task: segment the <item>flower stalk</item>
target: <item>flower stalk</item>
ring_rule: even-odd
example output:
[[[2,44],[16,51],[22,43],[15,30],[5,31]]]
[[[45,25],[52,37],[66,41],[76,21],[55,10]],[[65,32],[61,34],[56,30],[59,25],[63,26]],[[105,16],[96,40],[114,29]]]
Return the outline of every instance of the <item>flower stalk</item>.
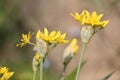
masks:
[[[81,14],[80,14],[76,12],[75,14],[71,14],[74,18],[76,20],[81,23],[82,27],[81,28],[81,40],[83,44],[82,46],[82,50],[81,50],[79,62],[77,72],[75,79],[76,80],[78,80],[80,71],[81,70],[82,62],[86,47],[93,35],[99,30],[104,29],[109,22],[109,20],[107,20],[101,21],[101,19],[103,16],[103,14],[99,14],[99,15],[95,12],[97,11],[92,12],[92,14],[90,14],[87,10],[83,10]]]
[[[64,64],[64,68],[62,74],[62,76],[60,80],[64,80],[65,78],[65,71],[67,66],[68,65]]]
[[[43,80],[43,57],[40,62],[40,80]]]
[[[83,43],[82,48],[80,54],[79,62],[76,75],[75,80],[79,80],[79,74],[81,69],[83,58],[84,54],[86,49],[87,43]]]
[[[39,63],[40,57],[38,53],[37,52],[33,58],[32,64],[33,70],[33,80],[36,80],[36,74]]]
[[[33,80],[36,80],[36,71],[34,71],[33,78]]]
[[[64,74],[63,72],[62,76],[63,75],[60,80],[64,80],[65,79]]]

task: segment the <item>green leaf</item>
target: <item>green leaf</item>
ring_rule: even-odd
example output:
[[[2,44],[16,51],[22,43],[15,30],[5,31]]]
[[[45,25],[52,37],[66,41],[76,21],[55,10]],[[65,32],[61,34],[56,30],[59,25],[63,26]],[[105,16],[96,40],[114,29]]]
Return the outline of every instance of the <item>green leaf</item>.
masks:
[[[70,74],[70,76],[69,74],[65,80],[74,80],[77,70],[77,66]],[[86,61],[83,61],[82,64],[81,68],[85,65]]]
[[[114,71],[110,73],[101,80],[107,80],[113,75],[115,71]]]

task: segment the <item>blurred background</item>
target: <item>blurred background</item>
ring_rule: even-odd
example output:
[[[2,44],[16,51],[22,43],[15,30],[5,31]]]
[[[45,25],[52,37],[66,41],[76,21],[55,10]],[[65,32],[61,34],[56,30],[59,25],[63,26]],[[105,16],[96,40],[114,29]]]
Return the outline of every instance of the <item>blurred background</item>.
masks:
[[[79,40],[79,52],[81,48],[81,43],[79,35],[80,31],[80,24],[76,21],[74,20],[72,16],[70,16],[70,13],[80,12],[85,9],[91,12],[93,11],[97,11],[97,13],[104,13],[104,15],[103,19],[108,19],[111,21],[110,22],[105,29],[100,31],[96,34],[94,36],[91,40],[92,41],[88,44],[86,54],[85,52],[84,60],[87,60],[87,62],[83,68],[80,74],[80,80],[99,80],[108,74],[113,71],[115,71],[115,72],[109,80],[120,80],[120,40],[119,42],[120,36],[120,0],[33,0],[0,0],[0,66],[6,66],[10,68],[10,71],[15,71],[15,73],[11,80],[32,80],[32,59],[34,55],[33,47],[30,45],[28,45],[22,48],[14,46],[20,42],[22,32],[23,33],[28,33],[29,31],[36,32],[40,28],[42,32],[43,31],[43,27],[47,27],[50,31],[56,30],[60,30],[62,33],[66,32],[67,34],[67,39],[71,39],[75,37]],[[61,75],[63,67],[62,62],[62,56],[64,48],[69,44],[65,44],[67,45],[59,45],[53,50],[49,53],[45,62],[44,67],[44,75],[45,73],[44,79],[47,80],[58,80]],[[73,59],[68,66],[65,74],[66,76],[77,66],[79,57],[78,53]],[[39,76],[39,71],[38,74]]]

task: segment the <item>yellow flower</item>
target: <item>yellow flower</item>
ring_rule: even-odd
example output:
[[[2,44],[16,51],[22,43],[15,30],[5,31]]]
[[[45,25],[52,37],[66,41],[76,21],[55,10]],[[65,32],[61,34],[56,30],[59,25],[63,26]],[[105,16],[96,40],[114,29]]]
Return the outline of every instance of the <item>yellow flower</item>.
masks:
[[[68,47],[65,48],[63,55],[63,59],[64,65],[67,65],[70,61],[74,55],[75,55],[78,50],[77,39],[73,39]]]
[[[22,34],[22,36],[21,43],[16,45],[17,46],[21,46],[22,47],[29,43],[31,43],[30,40],[33,34],[34,33],[29,32],[28,34]]]
[[[85,18],[85,16],[84,11],[80,14],[76,12],[75,15],[71,13],[71,17],[72,15],[75,19],[76,20],[80,22],[82,24],[84,24],[85,20],[84,22]]]
[[[44,33],[42,33],[39,29],[36,35],[36,39],[40,38],[49,43],[52,43],[56,38],[55,33],[56,35],[56,31],[52,31],[49,35],[48,29],[47,31],[47,28],[44,28]]]
[[[7,80],[15,73],[13,72],[8,72],[4,73],[4,74],[1,79],[2,80]]]
[[[2,68],[1,66],[0,70],[0,74],[2,74],[2,78],[1,76],[0,80],[7,80],[15,73],[13,72],[8,72],[8,68],[4,67]]]
[[[8,71],[9,70],[5,67],[2,68],[1,66],[0,70],[0,74],[2,74]]]
[[[86,20],[86,24],[91,25],[94,27],[98,27],[101,26],[103,28],[107,25],[109,21],[108,20],[102,21],[99,20],[102,18],[103,14],[97,15],[98,14],[94,11],[91,16],[89,12],[85,10],[86,15],[87,19]]]
[[[81,14],[77,13],[74,15],[75,14],[71,14],[73,17],[83,25],[89,25],[93,26],[93,28],[99,27],[104,28],[105,28],[105,27],[108,23],[109,21],[108,20],[102,21],[101,20],[102,16],[103,18],[103,14],[97,15],[98,14],[94,11],[90,16],[90,14],[87,10],[83,10]]]
[[[58,43],[59,44],[66,43],[67,41],[68,40],[64,40],[66,36],[66,34],[61,35],[60,31],[56,32],[57,31],[53,31],[49,33],[47,29],[48,28],[44,28],[44,33],[42,33],[39,29],[36,35],[36,39],[39,39],[40,38],[47,42],[49,44],[53,43],[54,42]]]
[[[95,33],[99,30],[104,29],[102,28],[106,28],[104,27],[108,24],[109,20],[107,20],[101,21],[101,19],[103,16],[103,14],[97,15],[97,14],[94,10],[94,13],[93,11],[91,15],[87,10],[83,10],[81,14],[77,13],[74,15],[75,14],[71,14],[74,18],[82,24],[81,34],[81,38],[82,42],[87,43],[89,42],[91,38],[94,34]]]

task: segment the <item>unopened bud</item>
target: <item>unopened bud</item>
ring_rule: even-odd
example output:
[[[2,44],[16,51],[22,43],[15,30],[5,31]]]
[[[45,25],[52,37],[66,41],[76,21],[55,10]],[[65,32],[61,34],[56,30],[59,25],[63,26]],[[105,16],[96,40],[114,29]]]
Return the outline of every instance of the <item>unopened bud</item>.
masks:
[[[37,71],[37,65],[35,57],[33,57],[32,65],[33,69],[33,71]]]
[[[83,43],[88,43],[93,35],[94,34],[94,30],[92,26],[88,25],[84,26],[83,26],[81,30],[81,39]]]
[[[71,46],[69,46],[64,50],[63,57],[63,61],[64,65],[67,65],[70,61],[72,58],[74,54],[73,50]]]
[[[32,49],[38,52],[41,57],[44,57],[47,51],[47,45],[45,41],[40,38],[38,40],[37,38],[36,45],[36,46]]]
[[[78,50],[77,39],[74,38],[71,42],[69,46],[65,48],[63,55],[63,61],[65,67],[70,61],[71,60]]]

